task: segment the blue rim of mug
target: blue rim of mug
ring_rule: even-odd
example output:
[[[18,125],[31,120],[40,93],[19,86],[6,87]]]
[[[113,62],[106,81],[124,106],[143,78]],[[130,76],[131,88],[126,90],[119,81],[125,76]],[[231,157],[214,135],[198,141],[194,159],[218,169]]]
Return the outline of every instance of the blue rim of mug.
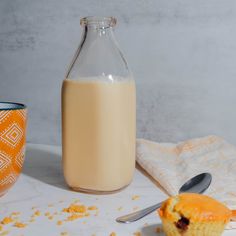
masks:
[[[11,110],[19,110],[28,108],[26,106],[26,105],[20,103],[10,102],[1,102],[0,100],[0,107],[0,111]],[[3,103],[4,105],[4,107],[1,106]]]

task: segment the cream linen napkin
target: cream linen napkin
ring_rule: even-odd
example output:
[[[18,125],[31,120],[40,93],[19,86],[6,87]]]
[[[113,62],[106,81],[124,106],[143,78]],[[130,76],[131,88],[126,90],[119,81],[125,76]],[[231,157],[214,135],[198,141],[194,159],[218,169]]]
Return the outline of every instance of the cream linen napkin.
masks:
[[[190,140],[176,144],[170,143],[158,143],[142,139],[137,139],[136,154],[136,159],[140,166],[156,180],[166,191],[170,195],[176,195],[179,189],[187,180],[196,175],[203,172],[211,172],[213,179],[209,189],[204,193],[211,196],[226,204],[230,209],[236,209],[236,148],[221,138],[216,136],[206,136],[208,137],[199,138]]]

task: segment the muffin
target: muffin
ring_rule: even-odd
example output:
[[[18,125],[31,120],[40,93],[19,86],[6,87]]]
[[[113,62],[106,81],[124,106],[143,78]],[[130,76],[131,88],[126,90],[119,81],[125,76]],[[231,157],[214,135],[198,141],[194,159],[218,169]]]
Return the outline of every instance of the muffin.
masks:
[[[158,211],[163,225],[163,229],[166,235],[167,236],[220,236],[223,232],[226,225],[229,221],[232,214],[230,210],[226,206],[210,197],[209,196],[191,193],[184,193],[179,195],[171,197],[164,202],[161,207]]]

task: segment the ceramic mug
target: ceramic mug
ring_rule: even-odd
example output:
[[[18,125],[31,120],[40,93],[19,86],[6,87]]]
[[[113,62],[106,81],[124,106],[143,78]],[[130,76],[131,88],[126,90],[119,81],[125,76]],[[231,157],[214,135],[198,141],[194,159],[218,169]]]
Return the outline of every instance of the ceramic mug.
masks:
[[[7,102],[0,102],[0,196],[4,195],[11,187],[16,181],[21,171],[23,165],[25,153],[26,131],[26,127],[27,113],[26,106],[22,104]]]

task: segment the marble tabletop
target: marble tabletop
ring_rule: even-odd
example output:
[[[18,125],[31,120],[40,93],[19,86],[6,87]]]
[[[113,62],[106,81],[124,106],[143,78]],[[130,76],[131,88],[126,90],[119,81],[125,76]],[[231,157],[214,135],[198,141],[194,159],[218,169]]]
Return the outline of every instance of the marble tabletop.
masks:
[[[165,199],[166,195],[147,177],[138,170],[136,170],[133,181],[127,188],[120,192],[108,195],[90,195],[69,190],[64,181],[61,166],[61,147],[44,145],[28,144],[27,147],[26,158],[23,173],[12,189],[4,196],[0,200],[0,217],[1,219],[16,212],[15,217],[19,217],[18,221],[27,224],[22,228],[14,227],[14,223],[6,224],[0,232],[0,235],[25,236],[88,236],[109,236],[113,231],[118,236],[134,235],[135,232],[140,232],[142,236],[151,236],[164,235],[161,233],[157,233],[156,229],[161,227],[160,220],[155,212],[146,217],[141,220],[131,224],[120,224],[115,221],[116,217],[156,203]],[[96,206],[99,210],[91,210],[89,216],[69,221],[65,221],[69,214],[61,210],[68,207],[72,202],[77,202],[86,206]],[[236,235],[236,231],[226,230],[224,236]]]

